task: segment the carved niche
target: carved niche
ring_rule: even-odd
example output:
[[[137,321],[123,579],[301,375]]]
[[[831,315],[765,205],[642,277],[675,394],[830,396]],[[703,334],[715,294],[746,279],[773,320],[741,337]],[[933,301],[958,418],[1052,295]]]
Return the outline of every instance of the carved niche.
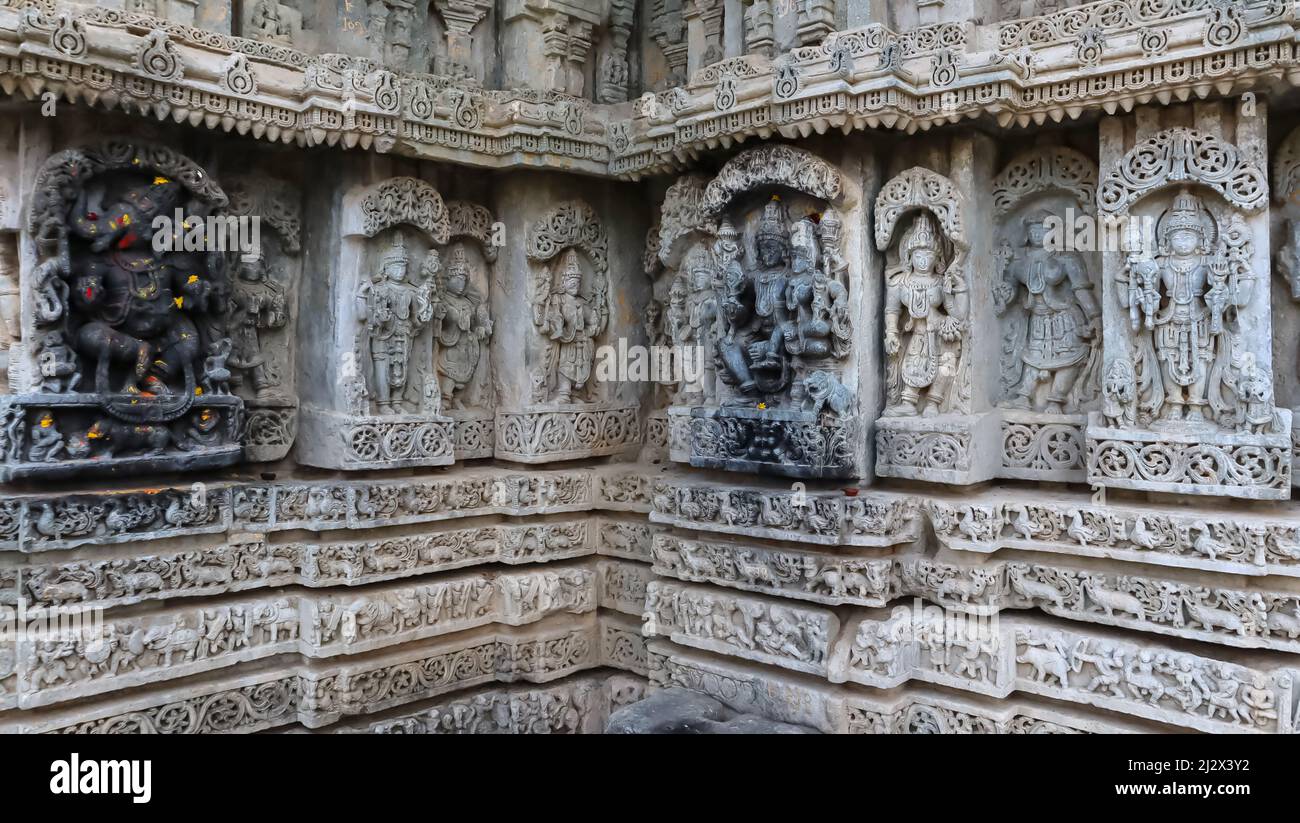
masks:
[[[296,188],[282,181],[249,177],[231,181],[229,213],[258,220],[270,231],[260,234],[260,250],[236,261],[231,282],[228,314],[232,346],[226,364],[231,372],[230,387],[244,400],[246,415],[241,437],[247,461],[268,462],[285,458],[296,436],[298,403],[294,376],[295,372],[297,287],[301,273],[301,217]]]
[[[639,407],[610,401],[608,387],[595,371],[596,347],[605,339],[610,315],[608,236],[591,206],[579,200],[561,202],[528,228],[525,252],[530,265],[526,311],[534,329],[525,353],[531,403],[520,408],[497,410],[495,456],[516,462],[533,463],[616,454],[640,442]]]
[[[803,149],[774,144],[746,151],[729,160],[702,191],[691,177],[671,187],[662,209],[659,258],[667,268],[676,270],[665,315],[676,348],[702,347],[705,366],[698,381],[684,381],[675,402],[691,408],[691,465],[740,471],[765,471],[796,477],[845,477],[854,474],[853,418],[856,375],[853,345],[853,319],[858,296],[843,247],[844,201],[841,176],[834,167]]]
[[[494,412],[488,342],[493,329],[489,300],[490,265],[497,259],[497,249],[492,236],[493,216],[485,207],[462,201],[447,202],[449,238],[435,292],[433,325],[434,361],[444,413],[455,421],[455,456],[457,460],[492,456],[494,437]]]
[[[438,335],[450,340],[463,312],[473,301],[468,253],[446,255],[452,229],[447,208],[438,192],[428,183],[412,177],[396,177],[349,195],[344,201],[344,240],[339,269],[344,275],[336,292],[338,321],[335,342],[342,360],[333,394],[333,408],[305,408],[303,414],[303,434],[298,443],[299,460],[310,465],[347,469],[445,465],[454,461],[454,424],[442,411],[444,403],[435,352]],[[483,320],[475,306],[469,317],[469,336],[460,353],[467,353],[482,341]],[[462,278],[465,282],[462,294],[450,296]],[[473,378],[471,370],[457,370],[457,377]],[[447,268],[456,262],[455,278]]]
[[[993,201],[999,230],[994,255],[999,268],[992,284],[994,308],[1001,321],[1001,355],[997,405],[1002,408],[1002,476],[1081,482],[1084,478],[1086,412],[1098,404],[1101,390],[1101,319],[1100,252],[1096,242],[1096,163],[1078,151],[1061,145],[1033,149],[1016,155],[994,180]]]
[[[199,242],[205,231],[226,230],[227,195],[201,167],[169,148],[113,140],[95,147],[70,149],[49,157],[37,176],[28,230],[37,251],[37,266],[23,276],[26,312],[23,327],[31,360],[27,385],[19,387],[0,413],[4,460],[0,479],[48,479],[89,475],[197,470],[232,464],[241,458],[242,400],[230,392],[228,357],[231,346],[228,306],[233,258],[224,244]]]
[[[1296,364],[1289,367],[1279,365],[1274,371],[1274,389],[1278,404],[1292,409],[1292,444],[1300,444],[1300,436],[1295,427],[1300,424],[1300,353],[1295,342],[1300,332],[1300,129],[1295,129],[1283,140],[1274,157],[1270,222],[1275,276],[1271,283],[1274,333],[1274,362],[1281,364]],[[1293,472],[1293,483],[1300,482]]]
[[[883,185],[875,200],[875,240],[877,248],[886,252],[884,334],[886,408],[876,425],[877,474],[945,482],[970,482],[987,477],[986,453],[995,423],[989,416],[972,414],[972,354],[970,242],[967,232],[967,198],[949,178],[919,165],[903,171]]]
[[[1271,366],[1272,344],[1269,291],[1264,276],[1268,251],[1267,180],[1254,155],[1206,130],[1178,127],[1161,130],[1112,155],[1098,198],[1101,210],[1136,227],[1145,221],[1154,226],[1154,243],[1136,242],[1141,234],[1133,232],[1122,252],[1106,255],[1104,398],[1101,411],[1090,414],[1088,481],[1126,488],[1264,498],[1288,497],[1291,478],[1290,411],[1274,406]],[[1237,120],[1238,139],[1263,140],[1250,116]]]

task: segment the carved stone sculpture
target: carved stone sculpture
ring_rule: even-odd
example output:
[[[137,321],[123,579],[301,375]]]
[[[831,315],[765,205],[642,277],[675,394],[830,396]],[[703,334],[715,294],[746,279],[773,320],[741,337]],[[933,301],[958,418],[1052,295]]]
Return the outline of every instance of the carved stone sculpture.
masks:
[[[402,413],[406,404],[404,397],[410,375],[412,347],[415,337],[432,321],[434,314],[432,279],[440,268],[436,251],[431,251],[422,265],[418,285],[407,281],[410,265],[409,253],[400,233],[393,236],[391,247],[382,257],[378,271],[371,281],[363,283],[357,295],[358,319],[365,324],[369,355],[369,385],[380,413],[395,414]]]
[[[434,337],[437,343],[437,367],[442,400],[452,409],[464,409],[463,394],[465,389],[473,380],[478,367],[483,345],[492,332],[492,323],[485,300],[475,292],[471,284],[472,275],[464,248],[457,246],[453,252],[448,265],[438,284],[434,308]]]
[[[885,351],[889,359],[888,389],[890,402],[885,411],[886,416],[936,415],[941,412],[953,389],[960,357],[961,342],[969,306],[969,298],[961,272],[948,270],[948,262],[942,254],[941,239],[932,217],[926,212],[920,212],[903,236],[899,249],[899,264],[886,272]]]

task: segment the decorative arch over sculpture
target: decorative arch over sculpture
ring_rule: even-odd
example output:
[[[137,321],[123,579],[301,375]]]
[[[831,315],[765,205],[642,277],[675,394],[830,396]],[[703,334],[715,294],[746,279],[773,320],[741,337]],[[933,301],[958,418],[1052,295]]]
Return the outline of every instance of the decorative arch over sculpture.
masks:
[[[885,184],[877,196],[875,204],[875,237],[877,248],[883,250],[888,247],[899,219],[909,212],[920,209],[928,209],[936,216],[944,233],[963,256],[970,247],[964,229],[965,199],[952,181],[937,172],[921,167],[913,167],[900,173]]]
[[[423,230],[435,245],[446,245],[450,235],[450,223],[446,207],[441,196],[433,186],[426,182],[413,177],[399,177],[385,180],[364,196],[361,203],[362,233],[369,238],[399,224],[408,224]]]
[[[526,256],[534,265],[530,297],[533,307],[533,324],[545,341],[542,372],[534,375],[533,402],[549,402],[557,397],[562,405],[571,402],[575,394],[591,394],[598,389],[590,382],[591,350],[595,340],[605,332],[609,316],[608,237],[592,207],[580,199],[562,202],[530,227],[526,240]],[[567,339],[567,332],[559,327],[569,322],[558,316],[560,306],[552,301],[569,299],[556,291],[557,276],[564,277],[563,266],[581,267],[567,252],[572,249],[582,251],[591,265],[591,282],[578,301],[587,302],[594,315],[592,322],[581,329],[580,339]],[[560,361],[566,357],[571,358],[570,367],[575,376],[564,376]]]
[[[178,181],[199,200],[212,209],[224,208],[229,202],[228,196],[209,174],[195,162],[169,147],[111,139],[94,147],[69,149],[50,156],[36,177],[34,201],[28,220],[28,231],[40,246],[43,254],[53,254],[66,229],[65,220],[70,203],[67,196],[79,190],[81,182],[108,172],[150,169]]]
[[[1063,146],[1036,148],[1017,154],[993,180],[993,197],[996,217],[1000,218],[1013,211],[1023,200],[1037,194],[1052,191],[1066,191],[1090,214],[1095,212],[1097,200],[1098,168],[1093,160],[1077,150]]]
[[[670,186],[666,193],[662,204],[657,242],[657,254],[660,261],[668,268],[677,268],[688,244],[684,242],[694,232],[699,231],[712,235],[716,234],[715,215],[709,214],[704,205],[710,183],[704,175],[689,174],[681,177]]]
[[[742,152],[727,162],[704,191],[702,209],[704,216],[715,219],[738,194],[766,185],[777,185],[796,190],[831,203],[839,199],[842,186],[841,174],[831,164],[806,150],[782,144],[762,146]]]
[[[449,228],[448,233],[448,242],[461,237],[469,238],[477,241],[481,247],[486,260],[493,263],[497,257],[497,249],[492,242],[493,215],[486,207],[464,201],[457,200],[446,202]]]
[[[1254,213],[1264,208],[1268,200],[1268,176],[1237,147],[1218,138],[1188,128],[1178,127],[1162,131],[1138,144],[1123,156],[1116,170],[1110,172],[1102,183],[1098,196],[1099,210],[1117,215],[1124,214],[1137,202],[1149,194],[1168,187],[1197,183],[1213,189],[1240,211]]]

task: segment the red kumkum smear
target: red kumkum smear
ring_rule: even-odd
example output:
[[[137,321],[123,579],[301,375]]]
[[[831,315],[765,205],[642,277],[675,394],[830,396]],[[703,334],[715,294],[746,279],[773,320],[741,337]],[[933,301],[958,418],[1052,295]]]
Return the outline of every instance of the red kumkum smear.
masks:
[[[126,249],[130,247],[130,245],[134,243],[136,236],[133,232],[128,232],[118,241],[118,249]]]

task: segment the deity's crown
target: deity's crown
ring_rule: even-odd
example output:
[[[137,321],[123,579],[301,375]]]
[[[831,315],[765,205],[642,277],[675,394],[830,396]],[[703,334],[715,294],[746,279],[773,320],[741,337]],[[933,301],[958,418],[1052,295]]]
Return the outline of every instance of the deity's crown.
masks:
[[[773,195],[772,199],[766,204],[757,232],[757,240],[761,241],[766,239],[773,240],[787,241],[789,237],[786,216],[786,210],[778,195]]]
[[[581,280],[582,273],[577,254],[574,250],[570,249],[565,253],[561,275],[561,282],[568,282],[572,280]]]
[[[693,272],[703,270],[713,270],[716,266],[712,255],[706,247],[702,245],[695,245],[687,252],[684,263],[683,269],[688,272]]]
[[[463,276],[468,276],[468,268],[467,257],[463,247],[458,246],[453,250],[448,269],[448,274],[460,274]]]
[[[736,241],[738,234],[736,228],[729,218],[723,218],[718,227],[718,237],[725,241]]]
[[[915,250],[920,249],[935,250],[937,237],[932,218],[928,212],[921,212],[917,217],[903,239],[903,253],[905,257]]]
[[[842,220],[837,211],[833,208],[828,208],[821,214],[819,225],[823,227],[825,232],[837,233],[842,226]]]
[[[1206,232],[1206,227],[1203,221],[1203,208],[1199,199],[1187,189],[1181,189],[1175,198],[1167,219],[1165,230],[1166,234],[1182,229],[1195,230],[1203,239]]]
[[[791,244],[794,248],[807,250],[814,255],[816,251],[816,228],[812,220],[806,218],[798,221],[791,230]]]
[[[382,258],[382,265],[386,267],[388,264],[400,262],[406,264],[409,258],[404,237],[400,234],[396,234],[393,239],[390,249]]]

